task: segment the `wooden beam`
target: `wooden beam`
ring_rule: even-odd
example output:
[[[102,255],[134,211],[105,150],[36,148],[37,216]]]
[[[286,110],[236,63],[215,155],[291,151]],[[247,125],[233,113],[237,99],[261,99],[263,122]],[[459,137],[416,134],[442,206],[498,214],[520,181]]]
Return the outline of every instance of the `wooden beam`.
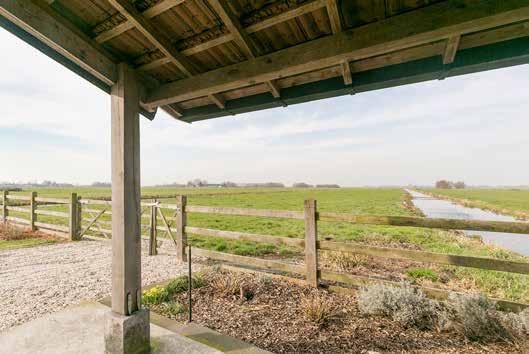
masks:
[[[332,30],[333,33],[336,34],[342,31],[342,28],[340,16],[340,12],[337,4],[337,0],[328,0],[326,6]]]
[[[460,41],[461,37],[460,35],[456,35],[456,36],[449,37],[446,41],[446,45],[445,50],[443,56],[443,64],[448,64],[452,63],[455,59],[456,54],[459,48]]]
[[[219,94],[212,94],[208,96],[212,102],[220,108],[223,109],[225,109],[225,99]]]
[[[342,74],[345,86],[346,85],[352,85],[352,76],[349,62],[346,60],[341,63]]]
[[[270,90],[272,94],[275,98],[279,98],[281,97],[280,92],[280,88],[277,84],[276,80],[270,80],[272,81],[267,81],[267,83],[270,88]]]
[[[92,75],[99,80],[110,86],[116,82],[117,78],[116,65],[111,58],[100,50],[95,42],[82,33],[66,23],[64,19],[57,15],[46,3],[41,1],[19,0],[15,1],[11,0],[0,0],[0,15],[42,42]]]
[[[183,3],[186,0],[163,0],[141,13],[145,18],[149,19],[153,18],[170,9]],[[94,38],[99,43],[103,43],[135,27],[134,22],[127,20],[126,21],[108,30],[101,33]]]
[[[234,40],[240,47],[247,56],[249,58],[255,58],[257,55],[257,51],[253,43],[249,37],[247,33],[242,27],[238,19],[235,14],[232,10],[229,4],[226,0],[209,0],[209,2],[215,11],[219,16],[229,31],[233,36]]]
[[[154,106],[191,99],[255,84],[335,65],[344,60],[358,60],[446,39],[456,34],[461,35],[529,19],[529,0],[493,0],[469,6],[463,6],[449,2],[442,2],[414,11],[380,21],[355,29],[341,32],[332,36],[312,41],[247,61],[204,73],[193,79],[186,79],[163,85],[152,91],[146,100],[146,104]]]
[[[278,24],[317,10],[326,6],[328,0],[314,0],[284,12],[248,26],[244,28],[247,34],[254,33]],[[182,50],[181,53],[187,56],[190,56],[228,42],[234,40],[234,34],[229,33],[199,44]],[[142,71],[146,70],[150,70],[166,64],[170,62],[168,58],[161,58],[139,66],[137,69]]]
[[[112,88],[111,99],[111,114],[112,188],[112,311],[122,315],[129,315],[136,311],[140,308],[141,287],[141,263],[140,220],[139,216],[140,206],[140,160],[139,119],[139,84],[133,71],[125,64],[118,64],[119,80]]]
[[[188,76],[191,76],[199,72],[195,67],[182,53],[178,52],[169,39],[143,16],[129,0],[108,0],[110,4],[114,7],[133,24],[136,29],[137,29],[151,42],[183,72]]]

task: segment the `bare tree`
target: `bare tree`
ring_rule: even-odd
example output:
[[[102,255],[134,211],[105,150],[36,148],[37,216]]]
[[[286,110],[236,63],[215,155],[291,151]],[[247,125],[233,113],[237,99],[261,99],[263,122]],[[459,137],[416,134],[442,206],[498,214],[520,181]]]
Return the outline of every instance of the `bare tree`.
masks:
[[[440,180],[435,183],[435,187],[439,189],[451,189],[452,187],[452,182],[445,180]]]

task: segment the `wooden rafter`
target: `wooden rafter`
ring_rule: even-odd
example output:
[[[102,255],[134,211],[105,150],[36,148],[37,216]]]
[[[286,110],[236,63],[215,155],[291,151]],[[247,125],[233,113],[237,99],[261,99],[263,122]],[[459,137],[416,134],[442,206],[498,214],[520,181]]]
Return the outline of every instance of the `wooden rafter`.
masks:
[[[329,18],[331,25],[332,31],[334,34],[338,33],[342,31],[342,27],[341,22],[339,9],[337,4],[337,0],[327,0],[327,2],[326,6]]]
[[[267,81],[267,83],[273,96],[276,98],[280,98],[280,88],[277,83],[276,80],[269,80],[271,81]]]
[[[153,106],[174,102],[178,102],[251,85],[256,82],[264,82],[279,78],[303,73],[338,64],[345,60],[358,60],[446,39],[455,34],[459,35],[483,30],[529,19],[529,4],[525,2],[506,0],[500,1],[481,2],[470,7],[462,7],[451,2],[443,2],[357,28],[326,37],[251,60],[201,74],[199,78],[191,80],[186,79],[163,85],[150,93],[145,103]]]
[[[118,10],[131,23],[173,63],[183,72],[188,76],[191,76],[199,72],[192,63],[182,53],[178,52],[170,40],[141,14],[129,0],[108,0],[110,4]]]
[[[172,8],[179,5],[186,0],[163,0],[141,13],[146,19],[151,19]],[[135,27],[134,22],[127,20],[126,21],[108,30],[101,33],[94,38],[99,43],[103,43]]]
[[[303,15],[324,7],[326,6],[328,0],[315,0],[304,4],[289,10],[281,13],[275,16],[273,16],[244,28],[247,34],[255,33],[270,27]],[[181,53],[187,56],[190,56],[228,42],[234,40],[234,36],[232,33],[228,33],[219,37],[182,50]],[[137,67],[139,71],[151,70],[170,62],[168,58],[161,58]]]
[[[249,37],[247,33],[242,27],[238,19],[230,7],[227,1],[223,0],[208,0],[215,11],[219,16],[232,35],[235,41],[249,58],[255,58],[257,55],[257,51],[253,43]]]
[[[173,105],[166,105],[162,107],[163,110],[175,118],[178,119],[184,116],[184,114],[183,110],[179,108],[176,104],[171,104]]]
[[[341,63],[342,76],[343,76],[345,86],[346,85],[351,85],[352,83],[352,76],[349,62],[346,60]]]
[[[216,105],[221,109],[225,109],[225,99],[223,98],[221,94],[210,94],[208,96],[212,102]]]
[[[443,56],[443,64],[448,64],[452,63],[455,59],[456,54],[459,48],[459,45],[461,37],[460,35],[456,35],[456,36],[449,37],[446,42],[446,46],[445,49]]]
[[[27,0],[0,0],[0,15],[7,19],[25,31],[38,39],[57,52],[82,68],[101,81],[110,86],[116,82],[117,78],[117,69],[113,59],[100,48],[97,43],[79,31],[75,30],[72,26],[67,24],[64,19],[57,15],[45,2],[39,5],[38,2]]]

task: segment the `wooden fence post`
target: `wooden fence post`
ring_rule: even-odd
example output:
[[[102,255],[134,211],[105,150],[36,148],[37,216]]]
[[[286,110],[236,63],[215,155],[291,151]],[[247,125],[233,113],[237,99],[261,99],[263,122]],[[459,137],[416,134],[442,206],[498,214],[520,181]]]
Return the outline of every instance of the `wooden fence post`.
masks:
[[[185,232],[186,220],[186,210],[187,198],[185,195],[177,196],[177,207],[176,224],[177,256],[177,261],[181,263],[186,261],[186,256],[185,258],[186,253],[185,248],[187,244],[187,236]]]
[[[311,199],[309,200],[305,200],[304,204],[305,238],[305,253],[306,275],[306,281],[310,286],[317,287],[318,283],[317,238],[316,200]]]
[[[37,196],[37,192],[32,191],[30,197],[30,227],[32,231],[35,231],[36,229],[35,225],[36,217],[36,212],[35,214],[36,207],[36,203],[35,199]]]
[[[81,196],[77,196],[77,225],[76,236],[79,240],[80,239],[82,238],[81,231],[82,233],[82,206],[81,201],[82,197]]]
[[[150,225],[149,251],[149,255],[157,255],[157,214],[156,199],[153,200],[153,205],[151,206]]]
[[[2,198],[3,203],[2,206],[2,219],[3,223],[6,223],[7,221],[8,212],[7,207],[7,199],[8,191],[4,190],[3,189]]]
[[[69,208],[69,236],[70,240],[77,240],[79,239],[78,224],[79,220],[78,219],[78,201],[77,194],[72,192],[71,196]]]

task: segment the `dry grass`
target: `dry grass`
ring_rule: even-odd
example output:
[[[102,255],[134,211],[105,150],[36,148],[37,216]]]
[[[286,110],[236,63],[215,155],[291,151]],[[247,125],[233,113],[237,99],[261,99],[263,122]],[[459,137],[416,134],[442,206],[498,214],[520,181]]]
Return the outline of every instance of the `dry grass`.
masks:
[[[26,231],[20,228],[14,226],[10,224],[5,224],[1,223],[0,226],[0,240],[10,241],[21,240],[26,239],[31,237],[31,235]]]
[[[329,251],[325,252],[321,252],[321,262],[329,266],[333,269],[338,270],[344,272],[349,272],[361,266],[363,266],[369,263],[369,257],[364,255],[347,253],[343,252],[338,252]]]
[[[332,302],[327,299],[321,295],[310,295],[308,296],[304,296],[301,300],[301,306],[304,312],[305,318],[311,322],[319,326],[323,326],[328,320],[332,319],[335,315],[335,311],[333,307]]]

